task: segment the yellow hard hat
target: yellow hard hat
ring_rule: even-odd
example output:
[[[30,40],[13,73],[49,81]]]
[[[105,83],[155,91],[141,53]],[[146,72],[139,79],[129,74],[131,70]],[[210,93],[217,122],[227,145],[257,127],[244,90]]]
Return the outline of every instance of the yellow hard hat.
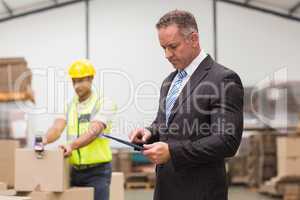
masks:
[[[69,68],[69,76],[72,78],[81,78],[89,76],[94,76],[96,73],[95,69],[91,62],[85,59],[81,59],[72,63]]]

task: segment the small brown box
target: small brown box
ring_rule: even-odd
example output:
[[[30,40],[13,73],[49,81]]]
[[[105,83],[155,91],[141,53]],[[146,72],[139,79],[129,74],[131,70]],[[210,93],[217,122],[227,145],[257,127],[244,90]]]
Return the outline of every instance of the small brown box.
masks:
[[[15,189],[18,191],[34,191],[37,187],[42,191],[58,192],[62,192],[69,188],[69,181],[70,177],[68,160],[64,158],[62,150],[46,150],[43,154],[43,158],[38,158],[34,150],[28,149],[17,149],[16,152],[15,178]]]

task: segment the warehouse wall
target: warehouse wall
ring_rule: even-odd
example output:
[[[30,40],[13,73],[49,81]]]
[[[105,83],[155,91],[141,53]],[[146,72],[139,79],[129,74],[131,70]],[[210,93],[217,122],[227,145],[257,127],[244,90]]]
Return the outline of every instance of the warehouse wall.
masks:
[[[180,8],[189,10],[195,14],[199,23],[203,45],[207,52],[211,54],[213,45],[212,32],[211,2],[206,0],[192,1],[188,4],[179,0],[173,1],[169,0],[162,3],[158,0],[149,2],[135,0],[125,1],[108,1],[96,0],[90,2],[90,58],[98,69],[95,84],[107,96],[111,97],[119,107],[114,134],[120,137],[126,138],[129,131],[136,126],[149,125],[156,114],[160,84],[165,76],[172,71],[172,67],[164,57],[156,35],[155,24],[161,15],[172,9]],[[69,7],[34,15],[0,24],[1,35],[0,43],[5,45],[0,47],[0,56],[24,56],[29,62],[30,68],[37,69],[34,77],[33,86],[37,99],[36,108],[48,108],[43,114],[31,114],[29,118],[31,123],[30,131],[32,135],[45,130],[51,124],[57,113],[63,112],[61,108],[65,99],[70,99],[61,93],[65,67],[75,59],[85,57],[85,43],[84,4],[80,3]],[[71,89],[70,83],[67,90],[69,95]],[[152,97],[138,97],[148,94]],[[47,69],[46,74],[40,69]]]
[[[111,97],[119,106],[114,135],[126,138],[129,131],[136,126],[148,125],[154,118],[158,104],[159,87],[163,79],[172,71],[172,67],[165,59],[156,35],[155,24],[159,18],[166,12],[176,8],[188,10],[195,14],[199,25],[202,46],[209,54],[213,55],[213,33],[212,0],[195,0],[183,1],[179,0],[153,1],[141,1],[137,0],[117,1],[94,0],[90,2],[90,58],[98,69],[95,84],[105,95]],[[0,57],[11,56],[24,56],[35,73],[33,81],[33,86],[37,100],[36,107],[40,114],[31,114],[29,118],[31,136],[38,131],[45,131],[57,114],[63,113],[63,106],[72,93],[70,82],[66,77],[66,66],[74,60],[85,56],[85,8],[83,2],[78,4],[25,17],[0,24]],[[288,67],[289,79],[297,79],[297,68],[296,49],[300,43],[299,35],[300,31],[300,24],[264,14],[236,7],[222,3],[218,3],[218,41],[219,59],[221,63],[237,71],[241,76],[246,86],[257,83],[267,75],[282,67]]]
[[[286,68],[287,76],[287,80],[300,80],[299,73],[300,62],[299,58],[300,34],[300,23],[259,12],[252,10],[250,10],[220,2],[218,5],[218,39],[219,61],[223,64],[229,66],[239,73],[245,85],[255,85],[268,76],[272,78],[273,73],[283,68]]]
[[[36,105],[31,107],[26,106],[26,110],[30,110],[36,113],[28,116],[29,123],[30,141],[32,141],[33,134],[42,133],[49,127],[57,113],[62,112],[64,103],[63,91],[63,84],[66,79],[64,75],[65,66],[75,59],[80,58],[85,56],[85,32],[84,3],[78,4],[33,15],[8,21],[4,23],[0,23],[0,57],[10,57],[21,56],[26,58],[29,66],[33,72],[33,89],[35,93]]]
[[[188,1],[191,3],[185,3],[181,0],[176,0],[158,1],[160,0],[148,1],[133,0],[123,1],[113,0],[108,2],[103,0],[91,1],[91,59],[96,65],[102,69],[109,69],[114,71],[105,74],[98,84],[106,95],[113,98],[118,104],[120,112],[116,121],[117,129],[113,132],[118,136],[126,138],[128,133],[135,127],[149,125],[153,120],[157,111],[159,94],[161,82],[173,69],[173,68],[164,57],[163,51],[159,43],[155,26],[156,23],[162,15],[170,10],[178,8],[186,9],[194,13],[199,22],[200,34],[203,41],[203,48],[211,54],[213,46],[212,27],[211,2],[206,0],[194,1]]]

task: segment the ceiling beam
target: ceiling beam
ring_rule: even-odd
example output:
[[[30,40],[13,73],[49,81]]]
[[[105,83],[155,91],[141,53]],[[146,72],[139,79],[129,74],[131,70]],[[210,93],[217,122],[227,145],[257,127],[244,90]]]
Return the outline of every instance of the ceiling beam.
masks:
[[[257,11],[268,14],[272,15],[286,19],[294,21],[300,22],[300,17],[293,16],[289,14],[286,14],[272,10],[263,8],[261,7],[255,6],[250,4],[246,5],[246,4],[242,2],[238,2],[233,0],[218,0],[218,2],[222,2],[230,4],[241,7]]]
[[[89,59],[90,45],[90,9],[89,0],[85,0],[85,10],[86,28],[85,26],[86,30],[86,59]]]
[[[2,4],[10,15],[11,17],[13,15],[13,11],[10,7],[5,0],[1,0]]]
[[[289,14],[291,15],[300,8],[300,0],[299,2],[294,5],[294,6],[289,9]]]
[[[213,0],[213,11],[212,9],[213,17],[213,36],[214,40],[213,38],[214,44],[214,58],[217,62],[218,60],[218,34],[217,17],[218,19],[217,12],[217,0]]]
[[[50,10],[67,6],[77,3],[87,1],[85,0],[71,0],[73,1],[69,1],[60,3],[53,5],[38,9],[27,12],[21,13],[16,15],[12,15],[8,17],[0,18],[0,23],[3,22],[18,18],[19,18],[30,15],[43,12]]]

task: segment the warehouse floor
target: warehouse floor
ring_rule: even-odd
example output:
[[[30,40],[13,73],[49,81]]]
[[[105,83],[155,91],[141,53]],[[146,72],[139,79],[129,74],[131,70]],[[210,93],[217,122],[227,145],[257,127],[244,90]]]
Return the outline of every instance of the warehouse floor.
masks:
[[[260,195],[258,193],[242,187],[231,187],[229,191],[229,200],[241,200],[239,199],[248,200],[272,200],[272,198]],[[152,200],[153,190],[126,190],[125,195],[125,200]]]

